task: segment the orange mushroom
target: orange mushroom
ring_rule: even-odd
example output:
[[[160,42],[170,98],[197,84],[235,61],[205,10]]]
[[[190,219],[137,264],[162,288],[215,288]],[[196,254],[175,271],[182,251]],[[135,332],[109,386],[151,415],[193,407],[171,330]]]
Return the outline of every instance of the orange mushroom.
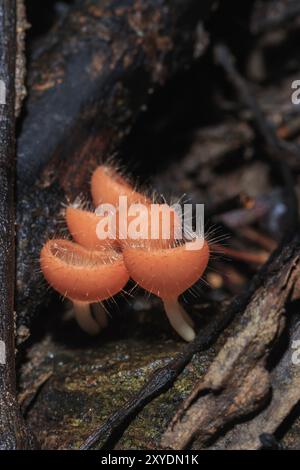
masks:
[[[164,305],[165,311],[172,326],[183,339],[187,341],[192,341],[195,336],[192,320],[178,302],[179,295],[192,286],[203,274],[207,266],[209,259],[209,248],[207,242],[200,243],[199,238],[172,248],[164,248],[158,249],[150,245],[146,248],[132,247],[125,247],[123,252],[124,258],[124,262],[131,277],[136,282],[146,290],[156,295],[162,299]]]
[[[93,173],[91,181],[91,190],[93,202],[96,207],[104,203],[111,204],[115,207],[117,207],[119,203],[119,196],[127,196],[128,205],[136,203],[148,204],[152,202],[145,196],[134,189],[131,185],[116,169],[109,165],[101,165]]]
[[[105,225],[109,226],[108,216],[102,216],[98,215],[94,212],[87,211],[76,207],[69,206],[67,207],[65,217],[69,231],[75,241],[86,248],[96,250],[106,248],[110,246],[115,247],[118,245],[118,240],[113,238],[100,238],[97,234],[97,225],[101,222]]]
[[[150,246],[158,248],[167,248],[173,245],[175,241],[181,237],[181,223],[180,218],[174,209],[166,204],[153,204],[149,205],[143,205],[143,210],[135,216],[129,209],[126,222],[127,236],[124,240],[120,237],[119,242],[122,247],[131,246],[135,246],[146,247]],[[122,234],[121,222],[119,222],[120,226],[119,231]]]
[[[91,186],[92,197],[95,206],[97,207],[101,204],[110,204],[117,210],[116,231],[117,237],[121,245],[136,242],[148,242],[164,247],[169,246],[177,237],[177,235],[181,229],[181,223],[179,217],[173,209],[166,204],[152,204],[151,200],[137,191],[111,166],[102,165],[97,168],[92,175]],[[125,200],[126,208],[121,207],[122,202],[120,198],[125,196]],[[165,221],[169,222],[169,234],[165,225]],[[134,229],[136,237],[132,234]],[[139,208],[144,210],[139,212]]]
[[[41,269],[46,279],[51,286],[62,295],[72,300],[74,307],[74,313],[77,320],[82,329],[92,335],[99,333],[107,323],[106,313],[103,308],[98,308],[96,312],[96,318],[93,318],[90,308],[90,304],[100,302],[111,297],[123,289],[129,279],[129,275],[123,261],[122,254],[112,249],[102,250],[103,251],[89,250],[73,242],[62,239],[56,239],[47,241],[41,250],[40,259]]]
[[[161,247],[168,247],[174,240],[180,236],[181,226],[179,217],[174,210],[166,204],[154,204],[150,206],[143,206],[143,210],[138,215],[126,210],[124,213],[118,210],[113,214],[100,216],[96,213],[69,206],[66,210],[65,217],[69,231],[75,241],[85,247],[94,250],[106,248],[110,246],[116,248],[120,246],[131,244],[145,244],[150,243],[154,246]],[[99,228],[100,223],[102,227],[101,232]],[[109,217],[115,217],[111,221]]]

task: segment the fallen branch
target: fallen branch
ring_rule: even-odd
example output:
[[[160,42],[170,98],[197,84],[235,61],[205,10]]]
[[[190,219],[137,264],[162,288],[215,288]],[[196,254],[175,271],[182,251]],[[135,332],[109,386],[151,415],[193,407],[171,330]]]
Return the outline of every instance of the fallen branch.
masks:
[[[276,264],[278,271],[278,262],[282,253],[283,245],[281,245],[256,275],[245,293],[234,300],[228,309],[221,322],[217,325],[213,324],[208,325],[208,330],[201,331],[195,340],[183,352],[180,356],[172,361],[163,368],[155,372],[138,394],[123,407],[115,413],[101,426],[89,436],[87,440],[81,448],[85,450],[90,448],[102,439],[106,439],[103,448],[112,448],[137,414],[149,403],[155,398],[170,388],[184,368],[190,361],[194,354],[198,353],[206,349],[228,325],[235,316],[241,315],[251,299],[251,296],[258,292],[265,280],[273,270]],[[260,369],[261,375],[257,378],[263,380],[266,376],[262,367]],[[297,217],[291,218],[293,225],[297,223]],[[263,393],[264,389],[257,387],[255,391]],[[297,206],[292,205],[292,213],[294,214]],[[167,443],[172,442],[173,434]],[[187,426],[192,433],[192,427]],[[284,177],[284,184],[288,183]],[[282,294],[282,299],[287,298]],[[261,386],[264,387],[263,381]]]
[[[284,324],[283,314],[286,302],[300,276],[300,238],[298,234],[293,240],[273,256],[265,275],[265,279],[255,292],[251,299],[240,320],[238,328],[228,340],[212,364],[203,380],[195,388],[176,415],[169,426],[162,439],[162,446],[167,448],[182,449],[188,446],[197,437],[197,447],[202,446],[232,421],[258,410],[266,402],[270,389],[270,380],[269,375],[265,368],[266,359],[270,349],[279,336]]]
[[[262,412],[249,422],[242,423],[236,426],[222,438],[218,440],[217,445],[210,448],[214,449],[238,450],[247,449],[256,450],[262,447],[261,434],[273,434],[300,400],[300,369],[299,364],[295,364],[292,357],[295,352],[293,345],[294,341],[299,341],[300,335],[300,322],[292,325],[291,335],[289,345],[287,350],[277,366],[270,374],[270,380],[272,388],[272,399],[269,405]]]
[[[121,408],[108,418],[108,420],[97,429],[93,431],[82,446],[80,450],[87,450],[91,448],[100,441],[104,439],[105,441],[101,448],[112,448],[122,435],[131,422],[144,407],[153,400],[172,387],[175,381],[195,354],[205,350],[214,343],[218,336],[226,327],[234,316],[239,305],[239,303],[235,301],[227,311],[218,315],[199,333],[194,341],[185,347],[184,351],[165,366],[155,371],[138,393]]]
[[[162,368],[155,371],[146,383],[136,395],[120,409],[118,410],[104,423],[89,436],[81,448],[83,451],[91,448],[100,441],[104,440],[103,448],[112,448],[120,438],[126,429],[132,421],[142,409],[155,398],[170,389],[180,374],[191,360],[194,355],[206,350],[209,346],[215,342],[218,337],[228,326],[234,318],[238,318],[243,312],[251,297],[262,284],[268,272],[272,270],[273,257],[277,257],[276,256],[276,251],[254,277],[245,292],[233,299],[226,311],[219,314],[209,322],[207,326],[200,331],[194,341],[185,347],[181,354]]]
[[[280,246],[273,254],[262,270],[261,283],[253,293],[235,331],[217,356],[203,380],[196,387],[177,413],[163,436],[162,445],[168,448],[181,449],[186,447],[197,437],[197,446],[201,447],[232,422],[258,410],[264,405],[270,390],[270,377],[265,367],[270,348],[279,336],[284,324],[284,308],[300,276],[299,262],[300,258],[300,237],[296,235],[298,226],[298,207],[291,173],[286,163],[281,159],[280,150],[282,150],[281,142],[271,128],[261,112],[246,83],[236,70],[231,56],[226,46],[219,46],[216,50],[217,61],[224,67],[230,80],[233,84],[243,104],[252,110],[254,117],[254,124],[268,149],[270,162],[281,172],[281,177],[289,196],[288,218],[284,233],[284,238]]]

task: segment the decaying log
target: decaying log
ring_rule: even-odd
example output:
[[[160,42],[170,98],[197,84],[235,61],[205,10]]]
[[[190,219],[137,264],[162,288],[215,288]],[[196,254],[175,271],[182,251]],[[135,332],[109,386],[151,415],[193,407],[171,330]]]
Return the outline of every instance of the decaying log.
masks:
[[[21,111],[23,101],[26,95],[26,88],[25,84],[26,70],[25,45],[26,30],[27,30],[29,26],[26,17],[26,13],[25,9],[24,0],[17,0],[16,4],[17,12],[17,18],[16,29],[17,33],[16,40],[16,61],[15,84],[15,88],[16,92],[15,99],[15,112],[16,116],[19,116]]]
[[[297,352],[293,346],[299,341],[300,335],[300,324],[298,320],[298,323],[292,325],[289,347],[282,358],[279,363],[270,374],[270,379],[272,390],[272,399],[267,407],[262,412],[249,422],[242,423],[236,426],[222,438],[218,440],[217,445],[212,447],[214,449],[238,450],[247,449],[255,450],[260,448],[262,443],[260,438],[262,434],[273,434],[289,414],[293,408],[300,400],[300,369],[298,361],[298,357],[292,358]]]
[[[15,282],[14,247],[14,188],[15,166],[15,69],[16,47],[16,5],[14,1],[8,0],[0,0],[0,7],[0,131],[0,226],[0,356],[0,449],[24,449],[31,445],[21,416],[16,398],[15,357],[15,350],[14,339],[15,333],[14,310],[14,286]]]
[[[229,308],[225,312],[221,311],[217,316],[210,321],[208,325],[201,330],[193,342],[187,345],[180,354],[161,368],[154,371],[153,373],[138,393],[129,400],[125,405],[110,416],[107,420],[91,433],[81,447],[81,450],[87,450],[91,448],[102,440],[104,440],[103,449],[112,449],[116,443],[133,420],[150,402],[163,393],[171,388],[176,380],[195,354],[208,349],[211,344],[213,344],[221,333],[228,325],[243,303],[244,299],[240,298],[239,301],[234,301]]]
[[[268,146],[271,163],[280,169],[284,187],[288,189],[288,227],[285,227],[285,240],[254,278],[244,293],[232,302],[221,323],[221,328],[225,329],[235,314],[240,318],[240,338],[236,330],[212,366],[212,376],[200,384],[177,415],[163,439],[163,446],[177,449],[185,447],[197,434],[198,438],[197,444],[202,445],[226,424],[237,418],[252,412],[264,404],[270,389],[269,375],[264,366],[268,350],[279,335],[283,326],[282,314],[287,300],[300,275],[299,264],[300,238],[296,237],[291,242],[291,237],[298,224],[298,209],[289,168],[281,164],[279,157],[281,145],[258,108],[254,99],[249,93],[242,79],[238,76],[238,83],[243,87],[243,102],[253,110],[258,122],[257,128]],[[204,339],[207,334],[207,341],[220,332],[220,326],[209,325],[214,335],[201,331],[195,340],[183,352],[181,356],[155,372],[138,394],[89,436],[82,449],[88,449],[101,439],[107,438],[103,448],[112,448],[117,440],[138,412],[152,400],[170,387],[193,355],[203,350],[207,344]],[[232,65],[228,51],[222,50],[226,53],[226,61],[232,72]],[[199,398],[200,409],[198,414],[197,403],[193,406],[194,400],[204,395],[203,401]],[[281,265],[287,264],[286,272],[281,271]],[[258,329],[261,314],[262,330]],[[235,79],[237,72],[233,69]],[[181,414],[184,419],[181,423]],[[245,362],[239,361],[244,358]]]
[[[284,326],[284,315],[285,307],[299,281],[300,275],[300,247],[298,207],[291,174],[288,166],[281,158],[281,151],[288,151],[278,138],[259,108],[246,83],[235,68],[231,55],[225,46],[219,46],[216,50],[217,61],[222,65],[235,88],[243,105],[250,108],[253,113],[255,128],[263,140],[270,162],[281,174],[283,184],[288,193],[288,216],[283,233],[283,241],[264,267],[260,285],[256,288],[237,325],[235,330],[211,365],[202,382],[198,384],[175,416],[161,440],[164,447],[176,449],[186,448],[196,437],[198,446],[202,447],[210,440],[232,422],[257,411],[265,405],[272,387],[276,385],[276,373],[273,384],[266,368],[266,363],[270,350],[278,338]],[[290,386],[296,386],[299,380],[296,373],[290,381]],[[294,399],[291,403],[298,401],[299,394],[291,389],[290,394]],[[281,414],[287,413],[286,408]],[[279,411],[277,418],[281,416]]]
[[[17,305],[19,325],[23,325],[22,334],[27,335],[24,325],[29,326],[31,319],[45,299],[46,289],[38,272],[38,258],[41,245],[48,236],[58,231],[59,213],[67,197],[72,199],[82,191],[87,191],[90,172],[95,165],[115,151],[130,130],[135,118],[151,93],[174,73],[192,61],[196,26],[208,12],[214,2],[210,0],[200,2],[196,0],[150,0],[146,1],[132,0],[125,3],[118,0],[82,0],[77,2],[65,20],[49,33],[38,49],[30,66],[28,87],[29,91],[26,113],[18,143],[18,245],[17,260],[18,300]]]
[[[289,244],[285,244],[281,250],[274,253],[268,265],[264,280],[260,286],[253,295],[239,322],[237,329],[228,340],[210,367],[203,381],[197,385],[174,418],[163,436],[162,443],[163,447],[175,449],[182,449],[189,445],[197,437],[197,446],[203,446],[227,425],[233,421],[256,411],[264,405],[270,392],[271,384],[269,374],[265,367],[269,350],[280,335],[284,324],[284,319],[283,315],[286,304],[300,275],[300,238],[298,234]]]
[[[273,257],[277,256],[278,252],[277,250],[262,268],[259,271],[254,277],[244,292],[232,300],[232,302],[213,319],[211,319],[206,327],[200,330],[194,341],[187,345],[180,354],[162,368],[156,370],[136,395],[131,398],[123,407],[114,413],[89,436],[80,449],[85,450],[92,448],[95,444],[104,439],[103,449],[112,449],[125,430],[141,410],[155,398],[171,388],[173,384],[194,355],[206,350],[210,345],[214,343],[220,334],[225,331],[234,318],[240,318],[251,299],[264,282],[268,273],[272,272]]]

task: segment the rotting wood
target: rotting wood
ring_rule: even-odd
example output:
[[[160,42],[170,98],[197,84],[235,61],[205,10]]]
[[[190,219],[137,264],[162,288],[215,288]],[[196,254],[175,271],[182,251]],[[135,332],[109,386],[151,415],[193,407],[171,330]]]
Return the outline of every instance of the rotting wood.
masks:
[[[217,445],[210,447],[214,449],[239,450],[256,450],[262,447],[261,435],[266,434],[273,434],[289,414],[293,408],[300,400],[300,369],[299,364],[294,362],[293,355],[297,352],[293,348],[294,341],[299,341],[300,335],[300,322],[293,322],[291,329],[291,334],[288,348],[284,355],[274,369],[270,374],[270,380],[272,388],[272,399],[267,407],[251,421],[239,424],[226,434],[225,437],[218,440]]]
[[[41,305],[45,305],[47,290],[38,269],[39,250],[46,238],[57,232],[61,226],[61,210],[68,197],[72,199],[87,188],[91,169],[114,152],[125,138],[142,106],[146,104],[149,95],[177,71],[190,63],[193,57],[197,24],[209,13],[213,1],[183,0],[172,1],[150,0],[143,2],[139,0],[121,1],[84,0],[76,3],[65,20],[50,32],[40,44],[29,67],[28,96],[26,114],[18,141],[18,176],[17,187],[18,201],[17,300],[19,341],[24,340],[28,335],[31,321]]]
[[[138,393],[120,409],[111,415],[106,422],[101,425],[91,433],[81,447],[81,450],[88,450],[103,440],[102,449],[108,449],[112,448],[120,438],[129,425],[137,415],[146,405],[166,391],[171,388],[173,384],[185,367],[190,361],[195,353],[208,349],[210,345],[214,343],[221,332],[225,329],[232,319],[237,311],[245,300],[241,298],[233,302],[226,312],[222,312],[212,319],[206,327],[202,329],[193,342],[186,346],[182,352],[165,366],[155,371]]]
[[[292,241],[274,254],[263,282],[253,295],[239,322],[237,330],[228,340],[211,365],[206,375],[201,383],[196,385],[195,389],[182,406],[170,424],[162,439],[162,446],[166,448],[179,449],[185,448],[197,437],[197,446],[202,446],[227,425],[233,421],[257,410],[264,405],[270,391],[271,384],[269,374],[265,368],[266,360],[270,349],[280,334],[284,325],[283,316],[285,305],[300,275],[299,263],[300,259],[300,239],[297,234]]]
[[[194,354],[200,353],[205,350],[214,343],[220,334],[224,332],[233,319],[237,319],[241,317],[251,298],[264,282],[265,278],[273,271],[273,264],[281,250],[280,246],[271,256],[267,262],[263,265],[242,294],[235,297],[227,308],[210,321],[208,325],[200,331],[194,341],[185,347],[180,355],[161,369],[156,370],[146,383],[141,389],[125,406],[118,410],[111,416],[97,429],[93,431],[82,446],[81,449],[86,450],[91,448],[100,441],[104,440],[103,448],[112,448],[132,421],[143,408],[154,399],[172,387],[173,384],[184,368],[190,361]]]
[[[16,36],[16,5],[14,1],[8,0],[0,0],[0,75],[1,83],[0,126],[0,202],[0,298],[0,449],[23,449],[31,446],[31,440],[27,433],[19,408],[16,396],[15,358],[15,348],[14,293],[15,275],[14,252],[14,187],[15,165],[15,80]]]
[[[25,7],[24,0],[17,0],[16,5],[17,10],[16,27],[16,56],[15,89],[15,112],[16,116],[19,116],[21,111],[23,100],[25,99],[26,93],[25,79],[26,75],[25,43],[26,31],[29,27],[26,17],[26,12]]]
[[[199,383],[174,417],[163,437],[162,444],[165,448],[181,449],[190,445],[193,440],[197,438],[197,446],[202,447],[225,427],[233,422],[260,409],[265,403],[271,388],[270,376],[265,367],[270,350],[280,335],[284,324],[284,315],[285,305],[299,282],[300,240],[298,233],[299,222],[297,200],[289,167],[281,158],[280,153],[285,147],[273,131],[250,92],[246,83],[238,73],[228,49],[224,46],[219,46],[216,50],[216,57],[223,67],[239,95],[241,102],[253,111],[255,127],[264,141],[271,162],[281,174],[283,184],[288,192],[289,210],[283,241],[267,263],[261,285],[257,288],[239,321],[237,328],[213,362],[203,380]]]

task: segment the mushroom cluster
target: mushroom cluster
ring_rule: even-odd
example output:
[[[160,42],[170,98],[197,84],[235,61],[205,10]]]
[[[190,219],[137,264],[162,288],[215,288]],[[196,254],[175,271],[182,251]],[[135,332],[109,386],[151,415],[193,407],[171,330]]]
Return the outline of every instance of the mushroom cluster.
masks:
[[[192,320],[180,304],[177,298],[203,275],[209,260],[209,246],[205,240],[182,241],[177,239],[177,230],[181,230],[181,221],[175,210],[166,204],[155,204],[158,217],[152,218],[152,200],[139,192],[111,165],[101,165],[94,171],[91,181],[92,200],[95,207],[115,207],[119,217],[113,217],[108,208],[104,213],[87,211],[75,205],[67,207],[65,215],[67,226],[73,240],[57,239],[48,240],[41,250],[40,261],[42,271],[49,284],[63,296],[73,301],[74,314],[80,327],[91,335],[97,334],[107,325],[107,316],[101,302],[122,291],[130,278],[147,291],[161,298],[170,323],[179,335],[186,341],[192,341],[195,336]],[[127,230],[129,223],[135,223],[136,216],[129,209],[141,204],[145,209],[139,217],[138,224],[145,226],[146,230],[141,230],[138,239],[130,235]],[[163,230],[163,217],[166,213],[170,222],[170,229],[167,238]],[[125,213],[120,211],[120,197],[126,198],[128,208]],[[107,227],[108,237],[100,237],[98,227]]]

